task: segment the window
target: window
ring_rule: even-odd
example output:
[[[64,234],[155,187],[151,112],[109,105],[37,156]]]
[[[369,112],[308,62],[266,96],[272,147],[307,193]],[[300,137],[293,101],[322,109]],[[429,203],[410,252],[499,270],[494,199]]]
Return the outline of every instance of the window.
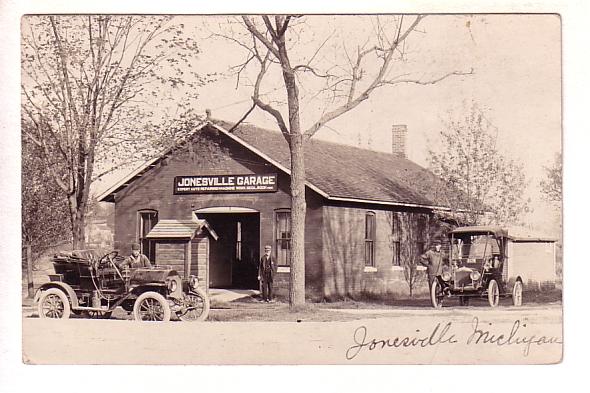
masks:
[[[425,242],[427,235],[427,217],[423,215],[419,215],[417,219],[417,224],[416,247],[416,251],[418,255],[422,254],[426,251],[425,246]]]
[[[147,239],[147,235],[156,224],[158,220],[158,212],[154,210],[146,210],[138,212],[138,239],[140,246],[142,254],[145,254],[153,263],[155,260],[155,243]]]
[[[365,266],[374,266],[374,246],[375,240],[376,226],[375,213],[371,212],[367,212],[365,216]]]
[[[242,230],[241,223],[239,220],[237,223],[236,249],[236,260],[241,262],[242,258]]]
[[[401,266],[401,220],[400,213],[392,212],[392,244],[393,248],[392,265],[395,266]]]
[[[291,214],[289,210],[276,211],[275,233],[277,266],[290,266],[291,229]]]

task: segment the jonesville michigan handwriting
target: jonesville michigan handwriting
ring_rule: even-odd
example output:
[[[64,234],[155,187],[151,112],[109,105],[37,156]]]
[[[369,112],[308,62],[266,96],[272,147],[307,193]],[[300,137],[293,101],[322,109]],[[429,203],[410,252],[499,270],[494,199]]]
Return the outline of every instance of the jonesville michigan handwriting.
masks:
[[[346,360],[352,360],[364,350],[368,351],[403,348],[423,348],[441,345],[454,345],[462,343],[466,345],[494,345],[498,347],[517,345],[523,345],[523,356],[529,356],[531,345],[560,344],[564,343],[560,337],[548,336],[526,335],[519,332],[528,326],[519,320],[514,321],[509,332],[499,333],[480,327],[479,317],[473,317],[470,335],[462,338],[452,331],[453,325],[451,321],[443,325],[440,321],[427,333],[421,333],[420,329],[416,329],[416,335],[399,336],[387,338],[368,338],[368,328],[363,325],[355,329],[353,336],[354,344],[346,350]]]

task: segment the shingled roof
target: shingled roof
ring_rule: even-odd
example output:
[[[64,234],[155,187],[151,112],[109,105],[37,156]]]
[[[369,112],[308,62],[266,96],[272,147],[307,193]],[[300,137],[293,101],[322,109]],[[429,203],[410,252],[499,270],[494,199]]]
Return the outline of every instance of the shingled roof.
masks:
[[[305,153],[307,186],[330,200],[432,208],[444,210],[449,210],[439,202],[438,192],[446,187],[441,180],[428,170],[407,159],[397,157],[391,154],[323,141],[313,138],[306,143]],[[290,156],[288,144],[281,133],[262,128],[244,122],[228,133],[234,124],[221,120],[211,120],[202,126],[211,126],[239,143],[290,175]],[[135,177],[149,170],[155,164],[156,158],[139,167],[126,177],[98,197],[98,201],[114,201],[112,196],[133,181]]]
[[[305,152],[306,178],[309,183],[325,193],[330,200],[354,200],[447,209],[438,203],[437,191],[444,187],[444,183],[431,172],[408,159],[400,158],[388,153],[374,151],[336,143],[327,142],[312,138],[306,143]],[[261,128],[244,122],[232,131],[232,135],[265,154],[286,168],[290,168],[290,156],[287,142],[281,133]],[[212,123],[226,131],[232,128],[233,124],[215,119]]]

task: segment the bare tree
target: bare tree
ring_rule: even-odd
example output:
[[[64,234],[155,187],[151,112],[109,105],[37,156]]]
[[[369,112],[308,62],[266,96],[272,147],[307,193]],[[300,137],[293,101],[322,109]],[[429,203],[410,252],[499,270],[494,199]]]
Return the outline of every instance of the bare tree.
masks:
[[[243,71],[251,64],[258,64],[259,70],[253,83],[252,106],[246,115],[256,108],[263,110],[274,118],[290,149],[291,169],[291,202],[292,228],[290,306],[302,305],[305,301],[304,229],[306,212],[305,189],[305,167],[304,152],[306,142],[319,130],[331,121],[352,110],[368,99],[373,92],[382,87],[411,83],[422,85],[435,84],[451,76],[471,74],[473,70],[466,72],[452,71],[430,78],[413,77],[408,73],[393,75],[395,63],[405,63],[407,54],[406,43],[425,16],[397,16],[372,18],[372,30],[364,44],[358,44],[352,51],[346,44],[350,37],[340,36],[341,42],[332,41],[334,34],[330,34],[324,39],[318,39],[313,32],[310,42],[303,42],[301,36],[310,29],[305,17],[289,15],[263,16],[258,17],[242,16],[241,21],[249,34],[236,37],[232,33],[223,35],[247,51],[246,60],[235,67],[238,82]],[[282,82],[282,89],[287,98],[286,103],[279,101],[272,102],[261,89],[264,80],[268,78],[271,68],[279,71]],[[323,109],[315,120],[301,118],[302,90],[311,100],[320,99]],[[315,50],[308,51],[310,43],[316,44]],[[235,34],[234,21],[231,28]]]
[[[526,180],[522,164],[505,156],[496,146],[497,130],[486,118],[483,111],[473,102],[471,106],[457,119],[450,118],[445,127],[440,133],[441,145],[429,151],[431,170],[445,181],[449,187],[439,189],[437,195],[439,205],[450,206],[456,222],[473,225],[482,224],[519,224],[522,214],[529,211],[529,199],[525,199]]]
[[[156,125],[166,119],[167,113],[161,109],[165,91],[172,91],[176,101],[174,117],[187,116],[189,99],[196,97],[196,88],[206,82],[191,69],[191,57],[198,53],[198,47],[192,38],[183,36],[183,26],[171,23],[172,17],[132,16],[89,16],[32,16],[23,18],[22,55],[22,83],[21,87],[23,123],[22,131],[25,138],[37,147],[38,157],[50,178],[67,199],[73,237],[73,247],[78,248],[84,245],[85,216],[92,183],[121,164],[147,158],[145,154],[154,154],[165,139],[156,129]],[[185,80],[184,73],[192,76]]]

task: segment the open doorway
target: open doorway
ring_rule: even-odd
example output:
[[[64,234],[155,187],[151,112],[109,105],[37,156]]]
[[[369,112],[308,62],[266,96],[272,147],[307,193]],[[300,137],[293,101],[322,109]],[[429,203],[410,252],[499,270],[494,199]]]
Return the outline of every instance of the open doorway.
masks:
[[[219,236],[218,240],[210,243],[209,266],[209,287],[214,288],[225,288],[258,289],[257,273],[260,248],[260,214],[256,212],[243,212],[247,209],[215,208],[217,210],[205,209],[195,212],[198,218],[206,220]]]

